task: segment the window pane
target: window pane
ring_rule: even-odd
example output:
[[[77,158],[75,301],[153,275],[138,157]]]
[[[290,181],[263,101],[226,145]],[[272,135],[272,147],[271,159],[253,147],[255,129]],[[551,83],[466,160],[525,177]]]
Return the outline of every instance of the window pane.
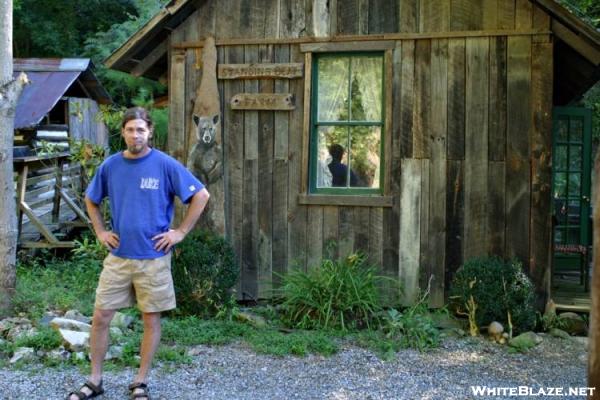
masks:
[[[350,58],[324,57],[318,60],[318,121],[348,121],[348,82]]]
[[[568,136],[569,138],[568,131],[568,127],[569,129],[568,123],[568,119],[564,118],[562,118],[557,121],[558,140],[561,141],[568,141]]]
[[[569,175],[568,190],[568,194],[571,196],[576,196],[580,195],[581,191],[581,183],[580,185],[581,178],[581,174],[577,173],[571,173]]]
[[[378,126],[361,126],[351,128],[350,174],[350,185],[353,187],[358,187],[379,188],[380,186],[381,144],[381,128]]]
[[[555,190],[554,197],[566,197],[566,188],[567,174],[565,173],[556,173],[555,176]]]
[[[569,148],[569,169],[572,170],[581,170],[582,168],[582,146],[572,145]]]
[[[321,126],[318,130],[318,154],[316,170],[317,181],[315,185],[319,188],[328,187],[347,187],[347,179],[348,171],[346,166],[348,165],[346,148],[348,140],[348,127],[341,127]]]
[[[583,129],[583,120],[580,118],[572,118],[570,121],[570,141],[575,141],[580,142],[582,141]]]
[[[568,203],[568,221],[569,225],[579,225],[580,223],[580,201],[578,200],[570,200]]]
[[[382,106],[382,57],[354,57],[352,60],[351,95],[351,120],[356,121],[381,121],[382,115],[381,104]]]
[[[566,170],[567,168],[567,146],[557,146],[555,150],[555,168],[559,170]]]

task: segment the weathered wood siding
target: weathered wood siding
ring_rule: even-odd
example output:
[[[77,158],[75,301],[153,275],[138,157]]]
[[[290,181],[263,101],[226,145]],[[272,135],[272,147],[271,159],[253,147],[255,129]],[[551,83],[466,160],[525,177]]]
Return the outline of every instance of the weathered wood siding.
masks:
[[[552,81],[552,46],[547,35],[499,35],[497,30],[547,29],[548,19],[528,1],[434,0],[333,0],[315,19],[312,0],[221,0],[217,5],[228,13],[216,12],[217,1],[200,2],[198,10],[171,33],[170,44],[200,40],[209,33],[218,39],[235,38],[295,38],[322,33],[332,35],[437,32],[439,36],[398,40],[389,57],[389,104],[385,104],[391,119],[389,132],[389,176],[384,177],[394,204],[390,207],[364,207],[300,204],[297,197],[307,188],[303,178],[304,148],[303,125],[308,108],[305,79],[277,80],[220,80],[225,166],[227,234],[241,263],[241,278],[238,290],[240,299],[270,298],[272,289],[280,286],[280,275],[293,268],[311,269],[325,256],[343,256],[358,250],[365,252],[383,275],[399,278],[405,283],[404,301],[408,302],[431,281],[431,306],[443,305],[447,286],[458,266],[467,258],[488,254],[520,258],[543,294],[548,283],[550,231],[550,121]],[[199,49],[170,49],[170,68],[171,125],[168,150],[182,161],[187,153],[189,138],[185,138],[196,84],[200,81]],[[219,63],[303,63],[308,59],[296,42],[291,44],[218,46]],[[296,106],[294,111],[233,111],[228,104],[233,94],[242,93],[293,93]],[[486,31],[478,36],[442,35],[452,31]]]

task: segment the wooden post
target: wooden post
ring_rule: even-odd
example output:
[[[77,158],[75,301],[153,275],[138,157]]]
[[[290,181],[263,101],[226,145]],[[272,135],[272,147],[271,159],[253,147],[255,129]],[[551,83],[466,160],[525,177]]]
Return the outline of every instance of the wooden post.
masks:
[[[591,287],[591,308],[589,332],[589,352],[588,375],[588,387],[594,387],[595,391],[587,398],[592,399],[600,399],[600,186],[595,185],[593,196],[593,222],[595,235],[593,241],[593,267]],[[600,151],[596,155],[594,170],[596,179],[600,176]]]

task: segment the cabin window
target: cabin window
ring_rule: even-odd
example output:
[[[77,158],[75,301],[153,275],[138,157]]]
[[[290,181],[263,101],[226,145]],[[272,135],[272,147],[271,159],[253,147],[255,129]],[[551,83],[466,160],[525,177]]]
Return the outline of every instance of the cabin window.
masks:
[[[309,189],[311,194],[357,195],[363,194],[372,195],[383,194],[384,165],[383,158],[385,109],[384,100],[384,52],[363,52],[361,53],[325,53],[315,54],[312,59],[312,85],[309,167]]]

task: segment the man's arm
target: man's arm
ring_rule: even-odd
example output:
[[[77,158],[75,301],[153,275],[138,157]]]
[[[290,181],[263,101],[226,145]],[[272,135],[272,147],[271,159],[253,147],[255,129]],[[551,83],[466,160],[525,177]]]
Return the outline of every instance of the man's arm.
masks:
[[[185,215],[178,228],[169,231],[155,236],[152,239],[157,241],[154,248],[158,251],[164,250],[166,253],[176,244],[182,241],[185,237],[192,229],[203,211],[209,199],[210,195],[205,188],[193,195]]]
[[[98,205],[92,201],[86,196],[85,198],[85,202],[88,214],[92,223],[95,233],[99,241],[110,250],[119,247],[119,237],[113,232],[106,230],[103,219],[102,214]]]

